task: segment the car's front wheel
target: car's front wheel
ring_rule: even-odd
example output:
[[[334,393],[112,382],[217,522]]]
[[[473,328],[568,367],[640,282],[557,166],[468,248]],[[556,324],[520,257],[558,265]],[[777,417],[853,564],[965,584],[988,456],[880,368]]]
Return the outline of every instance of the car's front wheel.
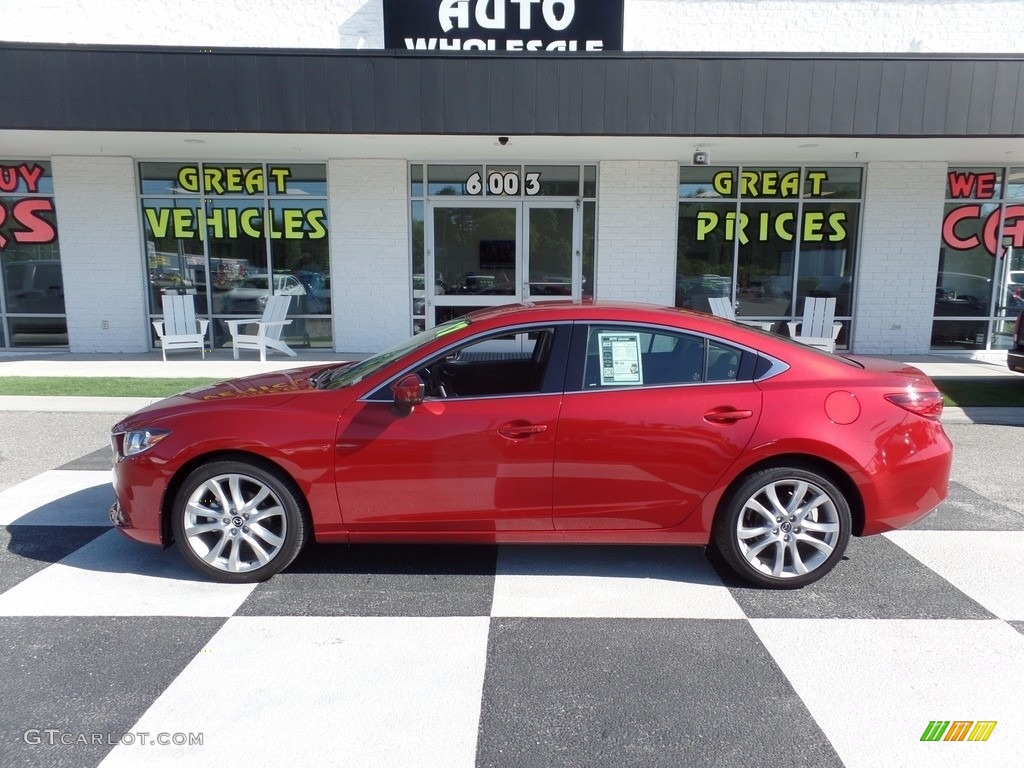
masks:
[[[284,473],[270,466],[242,461],[221,460],[202,465],[189,474],[176,495],[172,512],[172,526],[175,539],[182,554],[192,567],[214,580],[232,583],[247,583],[265,580],[288,566],[300,551],[307,537],[308,525],[301,496]]]
[[[797,588],[816,581],[829,572],[841,558],[849,540],[851,525],[850,506],[843,493],[831,479],[814,469],[797,465],[766,468],[749,473],[725,500],[715,522],[713,533],[713,545],[732,569],[744,579],[757,585],[775,588]]]

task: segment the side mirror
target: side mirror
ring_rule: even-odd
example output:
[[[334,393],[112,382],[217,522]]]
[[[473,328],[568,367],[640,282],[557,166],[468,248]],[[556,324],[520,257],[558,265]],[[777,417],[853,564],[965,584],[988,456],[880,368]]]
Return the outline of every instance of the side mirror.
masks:
[[[425,384],[423,380],[418,374],[411,373],[404,376],[391,386],[395,406],[405,409],[410,409],[414,406],[422,403],[425,396]]]

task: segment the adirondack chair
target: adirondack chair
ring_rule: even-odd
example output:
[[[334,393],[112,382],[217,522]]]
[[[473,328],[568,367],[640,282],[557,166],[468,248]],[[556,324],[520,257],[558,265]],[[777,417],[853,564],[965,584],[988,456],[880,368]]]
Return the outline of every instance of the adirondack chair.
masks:
[[[728,297],[710,297],[708,300],[713,315],[722,318],[767,331],[772,331],[773,323],[768,321],[738,320],[735,315],[734,307],[731,301]]]
[[[834,320],[836,301],[835,297],[806,297],[804,305],[803,320],[788,322],[789,332],[791,338],[804,344],[818,348],[828,352],[834,352],[836,340],[842,327],[841,323]]]
[[[194,295],[162,295],[163,320],[152,322],[160,342],[164,361],[167,362],[166,352],[187,349],[199,349],[205,360],[205,337],[209,323],[207,319],[196,320]]]
[[[268,297],[262,318],[243,318],[226,320],[232,338],[234,359],[238,359],[240,349],[259,350],[261,361],[266,361],[267,348],[279,351],[290,356],[297,355],[280,337],[284,326],[292,323],[286,317],[292,297],[288,295],[273,295]],[[239,328],[244,325],[256,325],[256,333],[242,333]]]

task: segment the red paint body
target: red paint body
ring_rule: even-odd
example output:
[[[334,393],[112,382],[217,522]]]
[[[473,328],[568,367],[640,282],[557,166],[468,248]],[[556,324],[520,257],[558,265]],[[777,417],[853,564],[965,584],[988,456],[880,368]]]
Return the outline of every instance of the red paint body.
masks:
[[[732,484],[755,468],[781,462],[811,462],[834,478],[850,500],[856,535],[874,534],[906,526],[928,513],[946,497],[953,450],[938,420],[918,415],[885,399],[886,394],[935,391],[920,370],[890,361],[830,356],[788,340],[699,313],[640,305],[555,303],[475,312],[468,326],[437,337],[387,364],[358,383],[336,389],[315,389],[308,380],[324,366],[249,377],[178,395],[139,411],[114,428],[116,433],[144,427],[170,430],[170,435],[146,452],[116,462],[115,481],[122,531],[151,544],[170,544],[167,516],[176,485],[192,468],[218,455],[255,456],[273,463],[292,478],[308,504],[317,541],[411,541],[706,544],[720,502]],[[502,328],[540,324],[573,333],[590,323],[672,329],[731,345],[776,363],[771,376],[757,380],[590,389],[571,379],[586,351],[574,342],[550,361],[558,389],[536,394],[427,399],[405,411],[377,398],[389,385],[451,347]]]

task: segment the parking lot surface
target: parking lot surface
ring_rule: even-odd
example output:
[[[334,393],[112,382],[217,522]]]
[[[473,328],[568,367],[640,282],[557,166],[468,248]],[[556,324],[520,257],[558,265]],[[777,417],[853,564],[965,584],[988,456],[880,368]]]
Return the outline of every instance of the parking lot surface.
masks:
[[[1,766],[140,766],[538,766],[1019,766],[1024,742],[1024,511],[1018,490],[1024,428],[957,424],[947,428],[957,450],[951,496],[936,512],[908,530],[851,542],[846,558],[823,582],[789,593],[746,588],[722,576],[700,549],[632,547],[311,546],[286,572],[261,585],[221,585],[200,580],[176,553],[139,545],[111,529],[105,515],[112,498],[106,432],[117,414],[0,413],[0,701]],[[921,741],[933,721],[995,723],[986,741]]]

